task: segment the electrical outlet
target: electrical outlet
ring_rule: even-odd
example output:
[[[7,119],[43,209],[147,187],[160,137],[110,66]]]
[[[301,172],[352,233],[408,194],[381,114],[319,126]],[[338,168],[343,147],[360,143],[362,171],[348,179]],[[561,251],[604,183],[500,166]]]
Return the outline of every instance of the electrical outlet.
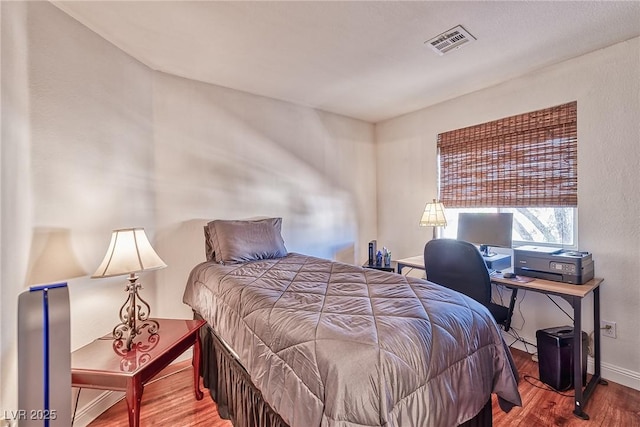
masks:
[[[606,336],[614,339],[617,337],[616,322],[615,322],[603,320],[601,322],[601,332],[603,336]]]

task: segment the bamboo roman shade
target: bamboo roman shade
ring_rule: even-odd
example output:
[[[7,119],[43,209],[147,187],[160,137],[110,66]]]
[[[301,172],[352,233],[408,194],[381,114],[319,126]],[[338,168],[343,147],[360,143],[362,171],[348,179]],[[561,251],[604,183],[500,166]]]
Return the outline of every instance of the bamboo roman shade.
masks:
[[[448,208],[493,207],[577,207],[577,101],[440,134],[437,143],[440,159],[440,200]]]

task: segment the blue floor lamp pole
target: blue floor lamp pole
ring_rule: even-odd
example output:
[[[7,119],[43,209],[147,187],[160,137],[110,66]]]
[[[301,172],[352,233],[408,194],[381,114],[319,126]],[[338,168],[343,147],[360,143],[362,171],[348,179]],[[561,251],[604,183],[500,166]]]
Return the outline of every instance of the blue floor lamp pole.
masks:
[[[49,314],[49,299],[48,297],[49,289],[53,289],[61,287],[66,287],[67,283],[61,283],[48,286],[37,286],[29,288],[30,292],[35,292],[42,291],[43,315],[43,387],[44,391],[43,400],[43,419],[45,427],[49,427],[51,418],[51,412],[49,395],[50,387],[50,337]]]
[[[20,426],[68,426],[70,422],[71,388],[70,361],[70,341],[69,300],[67,283],[59,283],[31,287],[19,296],[18,315],[18,335],[19,409],[16,413]],[[53,396],[50,392],[51,388],[57,391]]]

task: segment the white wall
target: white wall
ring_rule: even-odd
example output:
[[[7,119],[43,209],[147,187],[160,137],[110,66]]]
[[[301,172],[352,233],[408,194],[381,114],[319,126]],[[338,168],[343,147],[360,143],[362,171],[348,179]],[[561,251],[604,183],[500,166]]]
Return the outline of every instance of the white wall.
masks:
[[[376,235],[374,128],[369,123],[154,72],[136,61],[47,2],[2,2],[2,127],[0,220],[1,306],[0,325],[1,370],[0,409],[17,409],[16,304],[18,294],[26,288],[37,239],[46,233],[66,235],[70,252],[87,274],[70,281],[72,350],[108,333],[117,322],[117,311],[126,298],[123,277],[95,280],[89,278],[105,254],[112,228],[144,226],[157,251],[169,267],[156,273],[143,275],[144,295],[152,305],[152,315],[170,317],[191,316],[181,298],[189,269],[204,258],[203,223],[210,219],[275,215],[282,216],[287,249],[354,262],[366,258],[366,242]],[[94,395],[83,392],[85,402]]]
[[[27,288],[32,265],[39,254],[33,242],[40,242],[48,236],[64,236],[68,258],[88,274],[92,274],[106,251],[112,228],[136,225],[150,227],[152,234],[155,221],[153,184],[150,177],[153,172],[152,93],[151,71],[46,2],[2,2],[2,224],[2,280],[0,286],[2,294],[1,346],[2,352],[0,408],[17,410],[16,305],[18,294]],[[75,349],[108,332],[118,321],[117,310],[126,297],[121,278],[92,280],[87,275],[69,281],[72,329],[71,344]],[[51,282],[65,278],[56,276]]]
[[[425,243],[431,236],[431,229],[420,229],[417,224],[425,202],[436,196],[436,138],[438,133],[577,100],[578,104],[578,217],[579,249],[593,252],[597,276],[606,278],[601,290],[601,317],[618,323],[618,339],[602,338],[603,371],[605,376],[640,389],[640,225],[638,213],[640,209],[640,40],[636,38],[541,70],[535,73],[425,109],[376,124],[378,196],[378,235],[394,249],[398,258],[421,254]],[[570,320],[543,296],[529,292],[520,307],[526,321],[520,333],[531,342],[535,342],[535,331],[542,328],[570,324]],[[593,304],[590,296],[585,302],[583,318],[586,332],[594,329],[590,314]],[[516,313],[514,321],[516,327],[522,327],[523,319]],[[560,303],[566,310],[570,306],[561,299]]]
[[[29,233],[28,206],[30,197],[24,195],[22,189],[29,187],[28,161],[29,152],[28,101],[26,78],[27,61],[25,36],[26,16],[24,8],[16,8],[11,11],[7,11],[3,2],[0,6],[0,21],[2,50],[1,87],[1,131],[2,143],[0,147],[0,334],[0,408],[17,409],[17,361],[16,357],[17,347],[16,335],[17,295],[23,288],[20,278],[24,280],[26,271]],[[5,301],[12,301],[11,305]]]
[[[162,314],[168,316],[189,315],[189,309],[174,302],[181,301],[185,280],[195,261],[204,261],[204,244],[202,226],[207,220],[269,216],[283,216],[283,236],[288,250],[352,263],[363,261],[366,256],[366,242],[375,236],[375,186],[370,184],[375,178],[374,163],[373,128],[371,124],[275,100],[156,72],[154,82],[156,195],[159,233],[158,249],[171,267],[158,272],[159,306]]]

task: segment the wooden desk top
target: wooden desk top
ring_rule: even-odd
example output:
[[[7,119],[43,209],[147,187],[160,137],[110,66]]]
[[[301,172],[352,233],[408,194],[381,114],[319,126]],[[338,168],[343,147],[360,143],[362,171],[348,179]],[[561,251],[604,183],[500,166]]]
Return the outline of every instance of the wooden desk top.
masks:
[[[401,264],[408,267],[415,268],[424,269],[424,258],[421,254],[420,256],[416,256],[402,259],[396,260],[396,263]]]
[[[595,278],[582,285],[571,284],[527,277],[527,281],[518,281],[518,279],[505,279],[499,275],[491,276],[491,282],[501,284],[513,288],[526,289],[538,292],[542,292],[552,294],[570,296],[575,296],[583,298],[595,289],[600,286],[604,279],[600,278]],[[424,269],[424,256],[415,256],[397,260],[396,263],[409,267]]]
[[[558,282],[540,279],[535,279],[525,282],[519,281],[517,279],[507,279],[497,276],[492,276],[491,279],[492,282],[501,284],[509,287],[523,289],[552,294],[570,296],[575,296],[583,298],[595,289],[600,286],[604,279],[602,278],[595,278],[581,285]]]
[[[418,255],[420,256],[416,256],[400,259],[395,261],[395,262],[403,265],[408,267],[415,268],[424,269],[424,259],[423,255]],[[493,261],[502,259],[505,257],[510,256],[505,254],[498,254],[486,259]]]

